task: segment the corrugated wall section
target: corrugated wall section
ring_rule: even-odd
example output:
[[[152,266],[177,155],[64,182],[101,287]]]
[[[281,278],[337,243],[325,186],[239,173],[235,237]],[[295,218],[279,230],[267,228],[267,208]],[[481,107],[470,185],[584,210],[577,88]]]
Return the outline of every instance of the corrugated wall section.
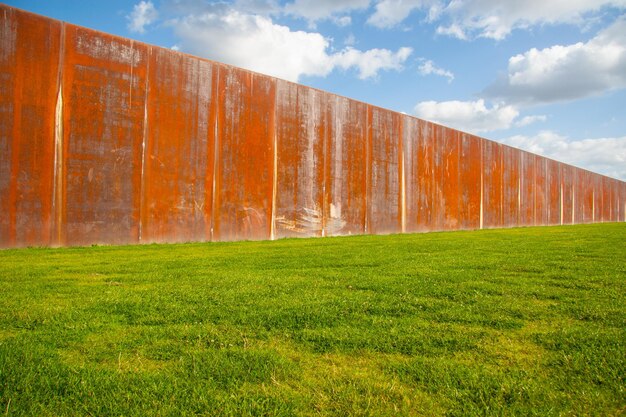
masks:
[[[195,57],[74,26],[0,5],[0,246],[111,244],[256,239],[434,231],[618,221],[626,221],[626,183],[439,125],[310,88]]]

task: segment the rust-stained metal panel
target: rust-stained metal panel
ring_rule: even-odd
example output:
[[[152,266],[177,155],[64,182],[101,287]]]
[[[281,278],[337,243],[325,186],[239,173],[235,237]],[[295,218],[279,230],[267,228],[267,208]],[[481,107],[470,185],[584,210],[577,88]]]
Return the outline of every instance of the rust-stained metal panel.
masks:
[[[593,175],[593,173],[590,177],[592,182],[593,192],[593,199],[594,197],[593,206],[593,215],[592,222],[603,222],[603,198],[602,181],[603,177],[598,175]]]
[[[401,186],[402,142],[402,131],[401,114],[371,106],[368,109],[369,128],[370,156],[370,167],[369,176],[367,233],[375,234],[398,233],[402,231],[402,190]]]
[[[461,137],[459,175],[459,196],[460,202],[459,207],[460,229],[476,229],[480,228],[481,196],[481,145],[482,139],[466,133],[462,133]]]
[[[534,213],[535,225],[542,226],[547,225],[547,200],[546,167],[547,162],[546,158],[536,155],[534,156],[535,166],[535,206]]]
[[[440,125],[436,124],[432,124],[430,131],[432,146],[432,203],[431,219],[430,230],[444,230],[445,218],[444,180],[445,168],[445,141],[443,138],[443,132],[444,128]]]
[[[503,227],[514,227],[520,225],[520,208],[521,204],[520,191],[521,182],[520,169],[520,151],[514,148],[507,146],[502,146],[503,174],[503,204],[502,208],[503,212]]]
[[[535,225],[535,170],[535,155],[524,151],[520,151],[520,213],[520,226],[531,226]]]
[[[460,229],[459,198],[460,183],[459,174],[460,170],[459,166],[460,162],[460,132],[454,129],[443,127],[441,128],[442,154],[442,175],[440,180],[442,184],[443,208],[443,230],[456,230]]]
[[[419,170],[420,162],[418,156],[418,151],[421,129],[420,125],[421,121],[415,118],[405,116],[403,119],[403,147],[404,197],[404,231],[409,233],[418,231],[419,200],[421,191],[419,187]]]
[[[328,218],[325,225],[325,235],[341,235],[360,234],[365,232],[365,226],[367,207],[367,170],[368,162],[367,129],[367,105],[361,102],[353,101],[343,97],[328,95],[328,131],[326,195]]]
[[[606,177],[602,176],[599,179],[599,192],[601,196],[600,221],[603,222],[610,222],[611,220],[610,216],[611,198],[611,186],[610,179]]]
[[[502,149],[503,145],[489,141],[484,141],[483,146],[483,228],[493,228],[502,227],[503,223],[503,178]]]
[[[64,42],[62,96],[63,127],[62,166],[58,171],[63,181],[63,194],[61,198],[61,244],[118,243],[137,242],[139,230],[142,153],[142,144],[145,124],[146,84],[148,53],[147,47],[129,40],[115,37],[71,25],[66,25]]]
[[[574,170],[571,166],[563,164],[559,164],[560,174],[560,190],[561,206],[560,210],[561,214],[560,216],[561,224],[574,224],[574,200],[573,202],[574,194]]]
[[[433,135],[433,131],[437,125],[426,121],[419,121],[420,130],[417,147],[417,169],[418,177],[417,181],[419,193],[418,194],[418,207],[417,230],[421,232],[434,230],[433,225],[434,208],[433,197],[434,182],[433,173],[433,150],[434,146]]]
[[[576,224],[581,223],[585,223],[585,182],[584,173],[585,171],[577,167],[573,167],[573,194],[572,201],[573,199],[574,223]]]
[[[213,177],[216,101],[214,84],[217,73],[210,62],[154,47],[150,55],[147,87],[146,128],[143,145],[142,202],[141,230],[139,238],[141,242],[160,242],[203,241],[210,238]]]
[[[216,159],[215,188],[213,215],[213,239],[226,241],[250,239],[255,240],[271,238],[271,226],[274,174],[274,119],[275,79],[233,67],[219,66],[218,83],[219,103],[216,142],[215,148],[219,155]]]
[[[52,241],[54,212],[53,211],[55,114],[58,87],[61,22],[0,6],[0,213],[0,247],[35,245],[49,245]]]
[[[561,221],[561,198],[560,177],[559,164],[555,161],[547,158],[546,163],[547,213],[546,214],[547,224],[550,225],[558,225]]]
[[[580,192],[579,191],[580,200],[578,204],[580,207],[580,223],[589,223],[593,221],[594,214],[594,198],[593,187],[590,176],[588,171],[580,169],[578,171],[578,180]]]
[[[244,70],[63,23],[0,5],[0,247],[46,245],[260,239],[294,236],[313,236],[446,230],[615,221],[626,221],[626,183],[422,120]]]
[[[318,90],[280,80],[278,80],[276,86],[276,141],[277,151],[276,168],[277,182],[276,186],[275,233],[276,238],[295,236],[306,237],[321,236],[325,225],[324,204],[325,148],[326,126],[326,95]],[[341,218],[333,218],[329,222],[336,222],[335,227],[329,225],[328,230],[341,229]],[[336,215],[336,209],[331,211]]]

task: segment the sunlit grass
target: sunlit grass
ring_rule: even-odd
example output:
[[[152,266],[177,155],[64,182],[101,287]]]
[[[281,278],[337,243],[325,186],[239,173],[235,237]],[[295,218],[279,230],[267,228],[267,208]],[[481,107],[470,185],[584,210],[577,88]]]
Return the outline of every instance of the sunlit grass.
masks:
[[[0,411],[9,415],[590,415],[620,415],[626,411],[626,224],[583,225],[583,226],[256,242],[10,250],[0,252]]]

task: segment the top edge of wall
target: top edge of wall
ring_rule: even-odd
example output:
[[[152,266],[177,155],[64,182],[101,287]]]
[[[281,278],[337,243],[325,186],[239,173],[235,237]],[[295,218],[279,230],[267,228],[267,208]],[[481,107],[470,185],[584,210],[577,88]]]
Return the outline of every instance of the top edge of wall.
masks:
[[[179,55],[192,58],[211,63],[215,65],[239,70],[253,75],[257,75],[293,85],[301,86],[338,98],[349,100],[355,103],[359,103],[373,108],[397,114],[401,116],[448,129],[462,134],[471,136],[512,149],[532,155],[538,156],[547,160],[556,162],[564,166],[568,166],[576,169],[626,184],[626,181],[570,164],[503,143],[452,127],[435,122],[419,118],[415,116],[386,108],[359,100],[310,86],[283,79],[277,77],[228,64],[195,55],[148,43],[138,40],[71,23],[63,20],[53,18],[16,7],[0,3],[0,10],[7,10],[25,14],[36,17],[58,22],[62,25],[67,25],[101,34],[112,37],[116,39],[130,41],[146,47],[159,49],[175,55]]]

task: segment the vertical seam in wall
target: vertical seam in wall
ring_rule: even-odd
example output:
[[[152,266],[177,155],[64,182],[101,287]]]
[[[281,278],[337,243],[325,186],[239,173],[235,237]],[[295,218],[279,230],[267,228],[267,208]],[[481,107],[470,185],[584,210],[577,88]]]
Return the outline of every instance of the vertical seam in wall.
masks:
[[[56,244],[62,245],[63,200],[63,117],[63,95],[62,91],[63,83],[63,71],[65,52],[66,24],[62,21],[61,26],[59,56],[59,60],[57,77],[58,91],[55,109],[54,146],[53,184],[52,207],[54,214],[54,229],[53,234],[56,239]]]
[[[214,229],[215,227],[216,207],[217,199],[216,195],[217,191],[217,180],[219,156],[220,149],[219,148],[219,122],[220,100],[220,84],[221,68],[218,64],[216,70],[217,71],[215,87],[215,97],[216,101],[215,105],[214,126],[214,130],[213,159],[214,157],[213,166],[211,214],[210,241],[214,241],[215,237],[215,233]]]
[[[521,193],[523,182],[523,153],[520,152],[520,156],[518,174],[518,194],[517,198],[518,202],[518,211],[517,226],[521,225],[522,214],[521,213]]]
[[[537,172],[536,155],[534,155],[532,159],[533,159],[533,226],[537,225],[536,217],[537,195],[537,180],[536,182],[537,176]]]
[[[576,210],[575,199],[575,188],[576,182],[574,179],[577,175],[575,171],[572,171],[572,185],[571,189],[572,195],[572,209],[571,220],[571,224],[575,224],[575,214]]]
[[[405,158],[404,139],[404,135],[402,119],[399,119],[402,121],[399,125],[400,139],[399,137],[400,159],[400,187],[401,197],[400,201],[401,217],[401,232],[406,234],[406,199],[405,168]]]
[[[275,240],[275,218],[277,194],[278,159],[278,150],[276,122],[277,93],[278,84],[277,82],[274,89],[274,100],[272,120],[273,127],[272,128],[273,164],[272,177],[272,198],[270,211],[270,240]]]
[[[604,178],[601,178],[602,180],[601,194],[600,205],[600,222],[604,222],[605,220],[604,215],[605,211],[604,200],[604,196],[606,191]]]
[[[329,169],[330,159],[328,155],[330,147],[328,142],[330,137],[329,128],[330,118],[328,112],[328,97],[326,93],[319,93],[320,117],[322,121],[322,127],[320,130],[322,137],[322,179],[323,183],[322,188],[322,200],[321,215],[322,219],[321,234],[322,238],[326,236],[326,232],[328,220],[329,210],[327,209],[329,204],[327,194],[331,188],[328,186],[329,176],[327,170]]]
[[[564,214],[563,197],[563,167],[559,165],[559,174],[560,194],[560,224],[562,225],[564,224],[564,220],[563,218]]]
[[[543,195],[544,212],[545,216],[545,223],[541,226],[545,226],[550,224],[550,218],[552,214],[551,206],[550,201],[550,193],[547,192],[550,187],[550,184],[548,178],[548,159],[544,157],[543,162],[543,180],[545,184],[545,189]]]
[[[484,195],[484,139],[481,139],[480,142],[480,208],[479,225],[479,229],[483,229],[484,219],[484,212],[483,214],[484,206],[484,201],[483,203]]]
[[[13,98],[13,108],[10,145],[11,149],[11,153],[9,173],[8,204],[8,212],[9,222],[8,239],[10,246],[16,246],[17,240],[17,209],[18,191],[19,183],[18,179],[20,167],[19,168],[20,152],[20,143],[22,126],[22,109],[21,100],[23,93],[24,75],[24,71],[16,71],[14,78],[12,100]],[[18,66],[22,55],[22,48],[17,47],[18,40],[16,35],[15,42],[15,61]]]
[[[595,221],[595,187],[592,191],[592,223],[596,222]]]
[[[499,157],[500,165],[500,220],[500,227],[505,227],[504,220],[504,181],[505,177],[504,154],[504,146],[499,144],[500,148],[500,159]]]
[[[371,106],[366,104],[366,159],[365,188],[364,193],[365,197],[364,202],[364,214],[365,212],[364,221],[364,233],[367,234],[370,228],[369,225],[370,217],[369,212],[371,195],[370,194],[370,186],[371,164],[371,144],[372,140],[371,123],[372,123],[371,116]]]
[[[461,198],[462,191],[461,182],[461,168],[462,138],[462,134],[460,131],[456,131],[457,155],[457,159],[456,164],[457,168],[456,189],[456,198],[457,202],[456,217],[457,224],[456,229],[461,230],[465,229],[464,224],[462,217]]]
[[[144,98],[144,116],[142,138],[142,154],[141,163],[140,186],[140,213],[139,220],[138,241],[142,242],[144,237],[143,234],[144,230],[143,229],[145,225],[143,223],[146,216],[145,190],[146,186],[145,172],[146,162],[147,133],[148,131],[148,108],[149,88],[150,64],[152,52],[152,47],[147,47],[147,62]],[[131,92],[132,90],[132,84],[131,86]]]

